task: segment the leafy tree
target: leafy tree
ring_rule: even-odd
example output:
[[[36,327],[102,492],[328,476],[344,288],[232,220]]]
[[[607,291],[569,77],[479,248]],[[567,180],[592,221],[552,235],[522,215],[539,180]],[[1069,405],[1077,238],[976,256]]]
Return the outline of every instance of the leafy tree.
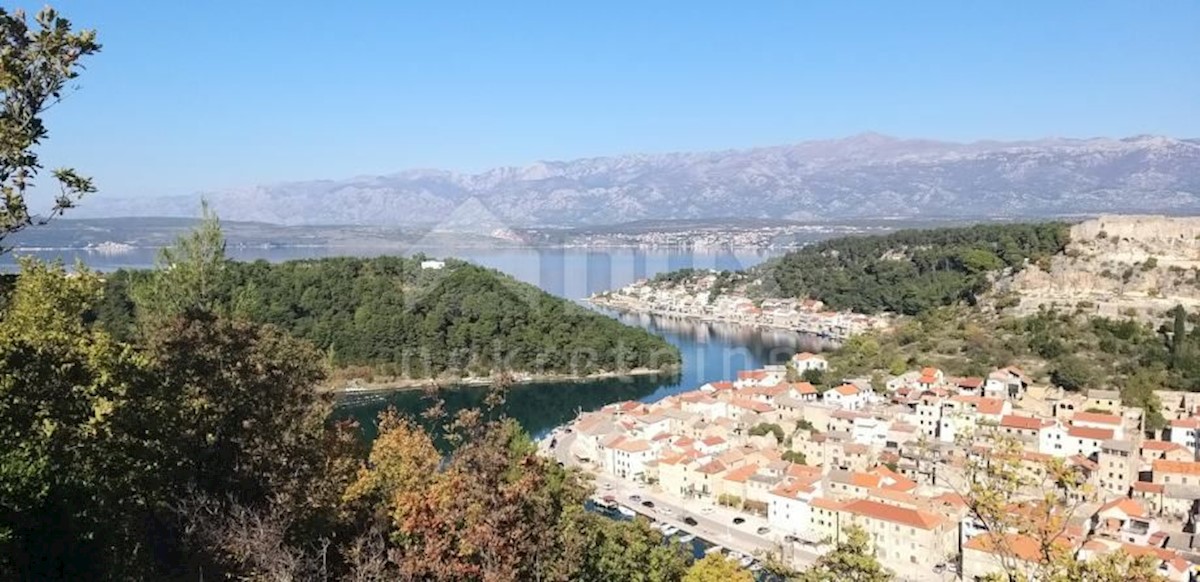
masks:
[[[989,579],[999,582],[1071,582],[1082,580],[1109,582],[1128,580],[1164,582],[1156,571],[1156,564],[1147,557],[1133,559],[1121,552],[1087,560],[1079,560],[1074,546],[1087,540],[1069,540],[1067,532],[1072,520],[1091,492],[1085,476],[1059,459],[1044,462],[1040,472],[1030,471],[1023,466],[1021,445],[1014,440],[1001,437],[987,455],[970,459],[966,467],[964,497],[971,513],[984,528],[990,548],[998,558],[1002,570],[992,574]],[[1014,536],[1022,536],[1035,542],[1037,558],[1032,562],[1013,545]]]
[[[131,293],[140,319],[154,319],[169,318],[190,312],[227,313],[229,309],[226,248],[225,239],[217,217],[205,202],[202,206],[202,220],[197,228],[178,238],[174,246],[161,249],[157,259],[157,269],[136,282]]]
[[[751,428],[749,432],[750,436],[763,436],[767,434],[772,434],[776,439],[777,443],[782,443],[785,438],[785,433],[782,428],[778,424],[770,423],[760,423]]]
[[[850,527],[845,530],[845,539],[839,542],[835,549],[821,556],[813,566],[799,575],[798,582],[827,582],[833,580],[842,580],[854,582],[888,582],[894,579],[893,574],[879,563],[872,553],[868,535],[861,528]]]
[[[817,368],[808,368],[801,375],[801,381],[808,382],[816,386],[823,385],[825,382],[825,371]]]
[[[662,534],[640,519],[633,522],[620,522],[593,514],[583,516],[579,523],[579,532],[584,541],[581,550],[581,564],[570,579],[585,582],[607,582],[613,580],[625,580],[643,582],[673,582],[681,579],[685,574],[690,556],[686,556],[680,544],[663,544]]]
[[[1062,387],[1067,390],[1076,391],[1095,385],[1096,381],[1096,373],[1091,363],[1081,357],[1074,355],[1069,355],[1058,359],[1051,372],[1051,380],[1054,384]]]
[[[784,451],[781,456],[782,460],[793,463],[802,464],[807,464],[807,460],[805,454],[801,452],[788,450],[790,451]]]
[[[731,560],[720,554],[709,554],[691,566],[682,578],[682,582],[754,582],[754,577],[750,572]]]
[[[144,360],[99,331],[87,328],[83,316],[98,297],[101,281],[86,269],[71,277],[59,266],[49,266],[22,257],[22,272],[0,319],[0,570],[20,579],[90,578],[95,571],[133,572],[145,558],[145,551],[138,551],[139,529],[144,506],[155,501],[146,485],[155,481],[157,468],[150,450],[121,430],[131,422],[156,422],[151,409],[141,407],[140,396],[155,384],[147,379]]]
[[[94,30],[74,31],[72,23],[47,6],[37,13],[31,26],[23,10],[0,10],[0,35],[4,47],[0,54],[0,93],[4,102],[0,114],[0,241],[11,234],[60,214],[75,205],[80,197],[96,191],[92,181],[68,168],[57,169],[52,172],[61,187],[48,214],[40,217],[29,211],[26,195],[35,182],[42,167],[36,149],[49,134],[42,117],[46,109],[63,99],[70,83],[77,79],[83,67],[82,60],[100,51]]]

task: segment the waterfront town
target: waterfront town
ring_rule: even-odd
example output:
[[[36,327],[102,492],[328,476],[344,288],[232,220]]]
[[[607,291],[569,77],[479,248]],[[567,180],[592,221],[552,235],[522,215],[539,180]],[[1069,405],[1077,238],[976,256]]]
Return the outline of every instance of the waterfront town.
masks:
[[[994,532],[969,503],[969,469],[1004,444],[1017,449],[1017,470],[1043,476],[1051,465],[1068,471],[1078,482],[1053,543],[1084,561],[1120,551],[1152,560],[1165,580],[1192,581],[1200,561],[1200,542],[1195,533],[1200,496],[1200,393],[1159,392],[1168,427],[1161,431],[1146,431],[1142,409],[1123,405],[1118,391],[1094,390],[1076,394],[1032,382],[1020,368],[993,369],[986,377],[950,377],[934,367],[910,371],[876,386],[864,379],[847,379],[823,390],[798,379],[807,370],[825,371],[829,365],[821,355],[800,352],[786,364],[738,372],[736,377],[650,403],[626,401],[584,413],[542,440],[543,449],[564,464],[579,467],[597,479],[597,503],[629,516],[645,515],[667,533],[706,540],[708,551],[720,551],[756,569],[768,553],[800,569],[844,539],[851,526],[867,532],[876,558],[902,580],[979,580],[1006,567],[1032,570],[1041,544],[1022,528]],[[1012,513],[1019,514],[1044,499],[1042,490],[1029,490],[1008,501]]]
[[[592,296],[589,300],[593,304],[618,310],[788,330],[841,340],[866,331],[888,327],[890,319],[886,316],[829,310],[820,300],[780,298],[755,299],[734,291],[721,289],[721,272],[708,271],[689,280],[666,284],[652,280],[640,280],[618,289]]]

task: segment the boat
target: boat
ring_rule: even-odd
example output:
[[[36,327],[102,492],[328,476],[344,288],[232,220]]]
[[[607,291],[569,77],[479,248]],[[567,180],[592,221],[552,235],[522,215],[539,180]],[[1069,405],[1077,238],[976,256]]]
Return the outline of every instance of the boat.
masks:
[[[598,507],[607,510],[612,511],[617,509],[617,505],[611,498],[611,496],[605,497],[596,496],[591,499],[592,503]]]
[[[751,556],[745,556],[738,562],[742,567],[749,568],[753,564],[754,560]]]
[[[629,508],[625,506],[621,505],[622,506],[617,506],[616,511],[621,515],[628,518],[632,518],[636,516],[636,512]]]
[[[721,545],[715,545],[705,550],[705,555],[714,554],[720,554],[725,550]]]
[[[666,525],[662,530],[664,535],[669,537],[673,535],[679,531],[679,528],[672,525]]]
[[[690,534],[682,536],[678,540],[679,542],[685,544],[689,543],[695,540],[697,536]]]

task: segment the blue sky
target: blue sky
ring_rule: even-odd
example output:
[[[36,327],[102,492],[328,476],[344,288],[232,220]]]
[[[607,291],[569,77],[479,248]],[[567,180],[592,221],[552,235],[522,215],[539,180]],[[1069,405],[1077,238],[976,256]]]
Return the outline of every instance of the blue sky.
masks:
[[[95,177],[106,196],[166,195],[257,183],[387,173],[420,166],[472,171],[499,165],[622,153],[725,149],[779,144],[873,131],[902,136],[962,140],[1159,133],[1182,137],[1200,136],[1200,2],[1189,0],[1136,1],[850,2],[565,1],[531,2],[307,2],[302,0],[173,2],[77,0],[54,4],[79,25],[97,28],[105,50],[92,60],[78,91],[49,115],[51,140],[43,150],[48,165],[71,165]]]

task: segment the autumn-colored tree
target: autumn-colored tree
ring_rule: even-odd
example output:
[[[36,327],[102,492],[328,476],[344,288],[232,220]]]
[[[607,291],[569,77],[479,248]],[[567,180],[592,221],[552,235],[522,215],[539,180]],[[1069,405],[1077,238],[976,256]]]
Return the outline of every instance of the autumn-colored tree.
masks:
[[[754,576],[740,565],[720,554],[710,554],[691,566],[683,577],[681,582],[754,582]]]
[[[1001,570],[991,575],[993,580],[1012,582],[1070,582],[1082,580],[1094,582],[1117,582],[1121,580],[1160,582],[1155,563],[1147,557],[1132,558],[1119,551],[1088,560],[1079,560],[1077,550],[1091,535],[1083,528],[1077,527],[1077,512],[1094,493],[1082,474],[1059,459],[1027,463],[1020,443],[1010,438],[996,437],[986,454],[972,455],[966,463],[963,496],[974,520],[985,530],[981,543],[998,561]],[[1022,546],[1034,546],[1034,559]]]

